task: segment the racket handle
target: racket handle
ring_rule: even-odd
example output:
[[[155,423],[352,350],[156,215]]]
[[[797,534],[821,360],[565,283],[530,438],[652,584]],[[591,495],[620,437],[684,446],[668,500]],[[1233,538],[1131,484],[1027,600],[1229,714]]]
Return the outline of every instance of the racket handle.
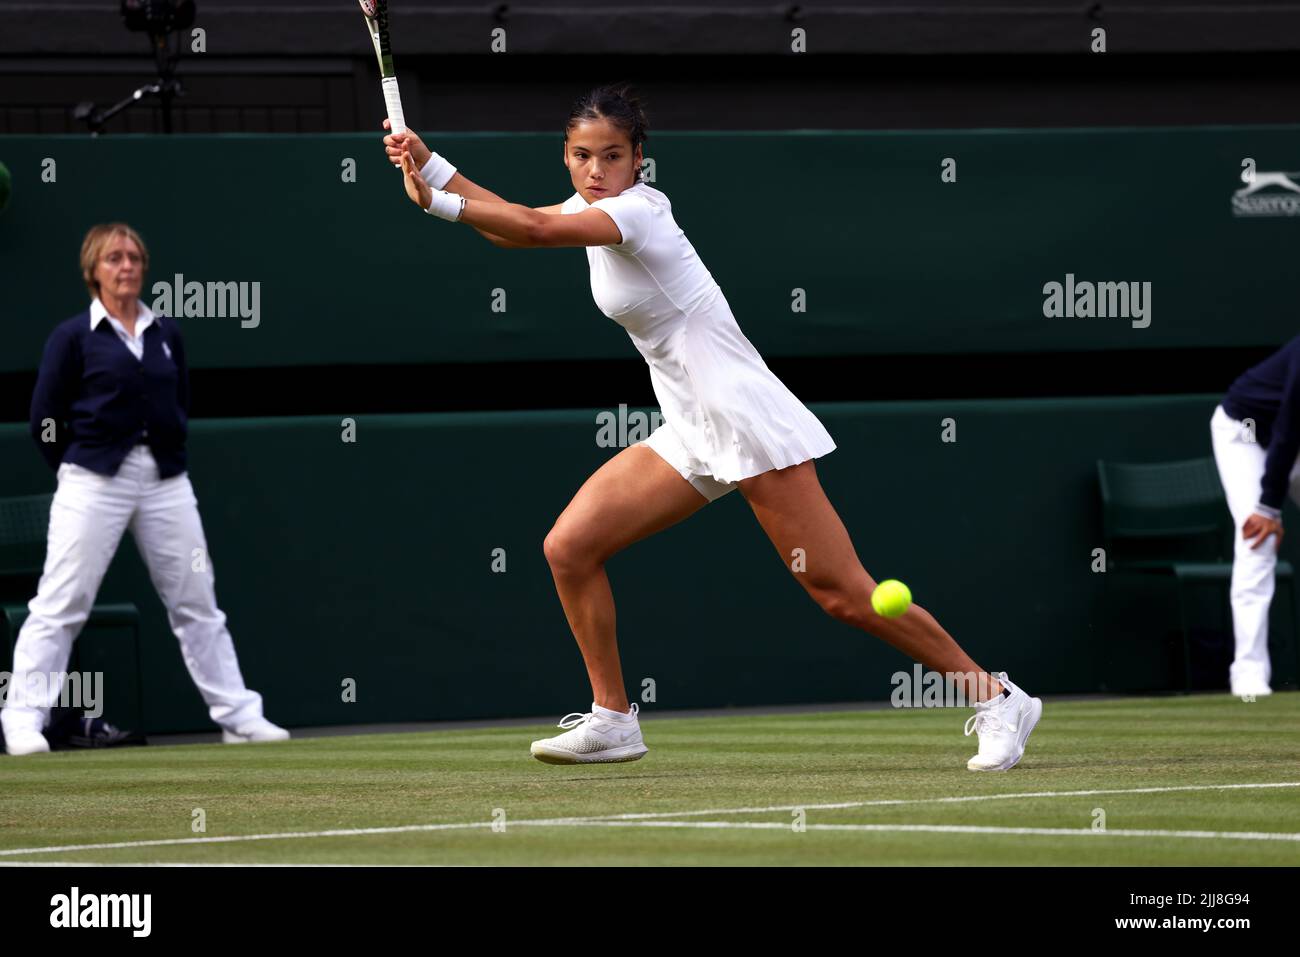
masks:
[[[386,77],[381,79],[381,83],[387,110],[387,114],[390,121],[391,133],[404,133],[407,129],[404,118],[397,78],[393,77]]]

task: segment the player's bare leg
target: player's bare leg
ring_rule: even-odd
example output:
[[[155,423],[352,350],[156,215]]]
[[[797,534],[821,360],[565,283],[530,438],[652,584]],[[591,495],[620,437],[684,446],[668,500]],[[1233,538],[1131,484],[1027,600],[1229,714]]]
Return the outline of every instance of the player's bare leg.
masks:
[[[820,606],[831,616],[875,635],[932,670],[947,674],[986,675],[985,687],[963,689],[974,700],[985,700],[1002,692],[1001,685],[974,662],[928,611],[914,603],[903,616],[891,619],[876,614],[869,600],[876,583],[861,564],[845,527],[821,487],[812,460],[793,467],[772,471],[741,481],[738,486],[789,569],[795,548],[801,549],[807,565],[794,576]]]
[[[707,504],[707,500],[652,449],[640,445],[628,447],[609,460],[587,480],[555,522],[543,545],[566,617],[584,657],[593,691],[593,700],[602,707],[625,712],[629,709],[617,649],[615,604],[603,563],[626,546],[679,522]]]
[[[569,765],[639,760],[647,751],[640,730],[637,706],[628,704],[617,647],[615,607],[604,563],[618,551],[691,515],[708,501],[649,447],[635,445],[620,452],[589,478],[557,520],[543,546],[567,618],[584,658],[593,692],[592,711],[569,714],[560,723],[565,733],[532,742],[531,755],[545,763]]]
[[[900,618],[886,618],[877,614],[869,602],[875,583],[858,558],[848,534],[821,487],[812,460],[783,470],[773,470],[738,483],[759,521],[789,568],[796,548],[801,550],[806,563],[794,576],[822,608],[837,619],[876,635],[923,665],[948,677],[968,700],[976,702],[976,713],[968,722],[966,732],[979,731],[979,752],[967,762],[970,770],[1007,770],[1020,760],[1028,737],[1041,715],[1042,703],[1011,683],[1003,671],[994,676],[980,668],[926,610],[913,604]]]

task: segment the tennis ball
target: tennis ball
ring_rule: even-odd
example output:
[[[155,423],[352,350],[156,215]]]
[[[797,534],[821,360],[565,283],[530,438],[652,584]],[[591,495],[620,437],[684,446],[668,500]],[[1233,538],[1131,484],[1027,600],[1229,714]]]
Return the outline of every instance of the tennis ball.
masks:
[[[871,595],[872,606],[876,613],[886,618],[896,618],[905,613],[912,603],[910,588],[900,581],[891,579],[879,583]]]
[[[6,208],[11,192],[12,181],[10,172],[4,164],[0,161],[0,213]]]

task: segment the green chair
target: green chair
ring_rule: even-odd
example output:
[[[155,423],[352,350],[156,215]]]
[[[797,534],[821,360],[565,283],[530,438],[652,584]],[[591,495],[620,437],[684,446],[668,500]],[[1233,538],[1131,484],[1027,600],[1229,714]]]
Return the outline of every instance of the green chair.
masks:
[[[1188,617],[1185,598],[1189,585],[1230,582],[1232,570],[1231,552],[1235,529],[1213,458],[1146,464],[1122,464],[1098,460],[1107,569],[1124,572],[1171,575],[1176,582],[1183,644],[1183,663],[1186,691],[1191,691],[1191,655]],[[1275,577],[1289,598],[1295,649],[1300,669],[1300,632],[1294,570],[1290,562],[1278,560]]]
[[[40,495],[0,498],[0,648],[8,652],[12,662],[12,651],[20,630],[29,614],[27,604],[13,601],[17,596],[34,594],[44,563],[52,494]],[[139,632],[140,616],[137,607],[132,603],[95,604],[84,627],[114,627],[130,629],[135,676],[137,714],[142,715]]]

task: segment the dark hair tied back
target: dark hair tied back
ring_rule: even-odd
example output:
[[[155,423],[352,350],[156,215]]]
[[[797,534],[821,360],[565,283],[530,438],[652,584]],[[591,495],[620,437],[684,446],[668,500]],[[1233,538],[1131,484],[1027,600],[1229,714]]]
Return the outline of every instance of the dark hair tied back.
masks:
[[[600,86],[580,97],[573,104],[565,129],[565,137],[580,122],[599,119],[606,119],[628,136],[634,156],[638,147],[642,147],[648,135],[648,124],[643,104],[629,83],[617,83]],[[636,172],[636,182],[643,182],[643,171],[639,167]]]

